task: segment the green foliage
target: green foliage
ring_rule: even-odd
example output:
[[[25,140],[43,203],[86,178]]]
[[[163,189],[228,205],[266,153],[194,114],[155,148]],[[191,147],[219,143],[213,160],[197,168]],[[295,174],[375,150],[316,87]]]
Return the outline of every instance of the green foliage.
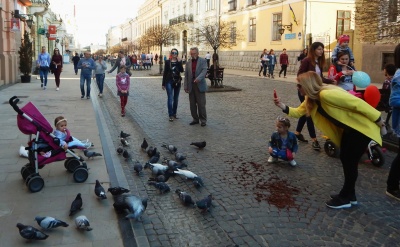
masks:
[[[32,59],[33,55],[32,44],[29,37],[29,33],[25,30],[23,39],[19,51],[18,50],[20,60],[19,61],[19,68],[22,74],[26,76],[30,74],[31,74],[32,68]]]

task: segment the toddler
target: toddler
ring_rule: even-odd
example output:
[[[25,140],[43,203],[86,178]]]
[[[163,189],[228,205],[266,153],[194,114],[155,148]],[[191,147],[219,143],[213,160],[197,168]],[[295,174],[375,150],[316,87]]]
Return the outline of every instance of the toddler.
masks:
[[[292,167],[298,165],[294,159],[296,153],[298,149],[297,139],[294,133],[288,131],[289,127],[290,127],[290,123],[289,119],[282,117],[278,117],[276,121],[276,132],[273,133],[269,142],[269,146],[268,151],[270,155],[268,162],[271,163],[277,162],[278,158],[284,160],[288,161]]]
[[[67,125],[67,120],[62,116],[58,116],[54,121],[55,126],[56,128],[53,133],[56,137],[60,139],[60,145],[66,150],[70,147],[74,147],[87,149],[88,148],[92,146],[92,143],[88,141],[84,142],[83,142],[68,134]]]
[[[350,66],[354,67],[354,56],[352,51],[348,45],[349,45],[350,37],[347,35],[341,35],[338,40],[338,44],[337,45],[334,49],[331,56],[332,60],[332,61],[335,65],[338,64],[340,65],[340,62],[338,62],[338,57],[337,57],[340,52],[346,52],[349,54],[350,58]]]
[[[120,67],[120,71],[116,76],[116,81],[117,91],[118,89],[117,95],[120,96],[121,110],[121,116],[124,117],[125,115],[125,106],[126,106],[129,94],[130,80],[130,76],[126,73],[126,69],[125,65],[121,65]]]
[[[382,86],[382,89],[391,89],[391,85],[392,79],[396,71],[396,68],[394,64],[386,64],[384,70],[385,80]]]

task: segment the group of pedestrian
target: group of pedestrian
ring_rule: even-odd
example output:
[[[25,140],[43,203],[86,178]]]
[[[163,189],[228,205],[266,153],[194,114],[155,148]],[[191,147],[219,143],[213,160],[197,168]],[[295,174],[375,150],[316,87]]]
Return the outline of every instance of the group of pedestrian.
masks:
[[[277,59],[275,53],[275,52],[272,48],[268,53],[267,49],[264,49],[260,57],[260,65],[259,76],[261,76],[261,72],[263,72],[263,76],[266,77],[274,79],[274,72],[275,66],[277,63]],[[286,71],[285,74],[286,76]]]
[[[41,87],[45,90],[46,90],[48,79],[48,73],[50,72],[54,74],[55,75],[56,91],[59,91],[60,83],[60,76],[62,71],[63,63],[62,56],[61,56],[58,48],[54,49],[52,57],[50,57],[50,54],[46,52],[46,47],[42,46],[41,52],[38,56],[38,58],[36,61],[36,65],[39,70],[40,77],[41,83]]]

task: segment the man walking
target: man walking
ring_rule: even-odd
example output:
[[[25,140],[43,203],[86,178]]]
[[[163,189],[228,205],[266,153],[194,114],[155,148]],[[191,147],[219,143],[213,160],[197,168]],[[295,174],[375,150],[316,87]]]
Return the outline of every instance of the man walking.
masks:
[[[95,68],[95,63],[91,56],[90,52],[86,51],[84,53],[84,58],[80,59],[78,63],[78,69],[81,69],[80,82],[81,95],[81,99],[84,99],[85,95],[84,85],[86,80],[87,87],[86,94],[87,99],[90,99],[90,92],[91,86],[90,88],[91,82],[92,70],[96,69]]]
[[[280,59],[279,59],[280,61],[281,69],[279,73],[279,77],[281,77],[281,73],[283,72],[284,74],[284,78],[286,78],[287,67],[289,63],[288,56],[286,53],[286,49],[284,48],[282,53],[280,55]]]
[[[207,62],[207,66],[209,69],[210,65],[211,55],[208,51],[207,54],[206,53],[205,58]]]
[[[206,97],[205,93],[207,88],[205,77],[207,70],[207,61],[203,58],[199,57],[199,51],[197,47],[194,47],[190,49],[191,60],[186,63],[185,69],[184,88],[185,92],[189,94],[190,109],[193,120],[190,124],[191,125],[199,124],[201,121],[201,126],[206,126],[207,119],[206,110]]]
[[[46,52],[46,47],[44,46],[42,46],[42,50],[38,57],[37,63],[36,64],[39,69],[41,83],[41,87],[45,90],[47,85],[48,75],[50,63],[50,57],[49,53]]]
[[[75,53],[75,55],[72,59],[74,65],[74,69],[76,76],[78,72],[78,70],[77,66],[80,59],[79,55],[77,54],[79,53]]]

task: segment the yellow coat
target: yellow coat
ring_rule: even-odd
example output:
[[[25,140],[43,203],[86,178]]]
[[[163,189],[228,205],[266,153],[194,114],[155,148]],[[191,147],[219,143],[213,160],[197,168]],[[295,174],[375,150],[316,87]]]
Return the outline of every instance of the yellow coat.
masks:
[[[382,114],[363,100],[352,95],[346,91],[338,87],[337,89],[325,89],[320,92],[320,102],[322,107],[328,115],[342,123],[362,133],[381,145],[382,145],[382,139],[380,133],[380,127],[375,122]],[[316,103],[312,109],[310,115],[316,127],[319,129],[333,141],[336,145],[340,146],[343,129],[335,125],[317,111],[318,106]],[[292,117],[298,118],[306,114],[306,99],[299,107],[295,108],[289,107],[289,111],[288,115]]]

